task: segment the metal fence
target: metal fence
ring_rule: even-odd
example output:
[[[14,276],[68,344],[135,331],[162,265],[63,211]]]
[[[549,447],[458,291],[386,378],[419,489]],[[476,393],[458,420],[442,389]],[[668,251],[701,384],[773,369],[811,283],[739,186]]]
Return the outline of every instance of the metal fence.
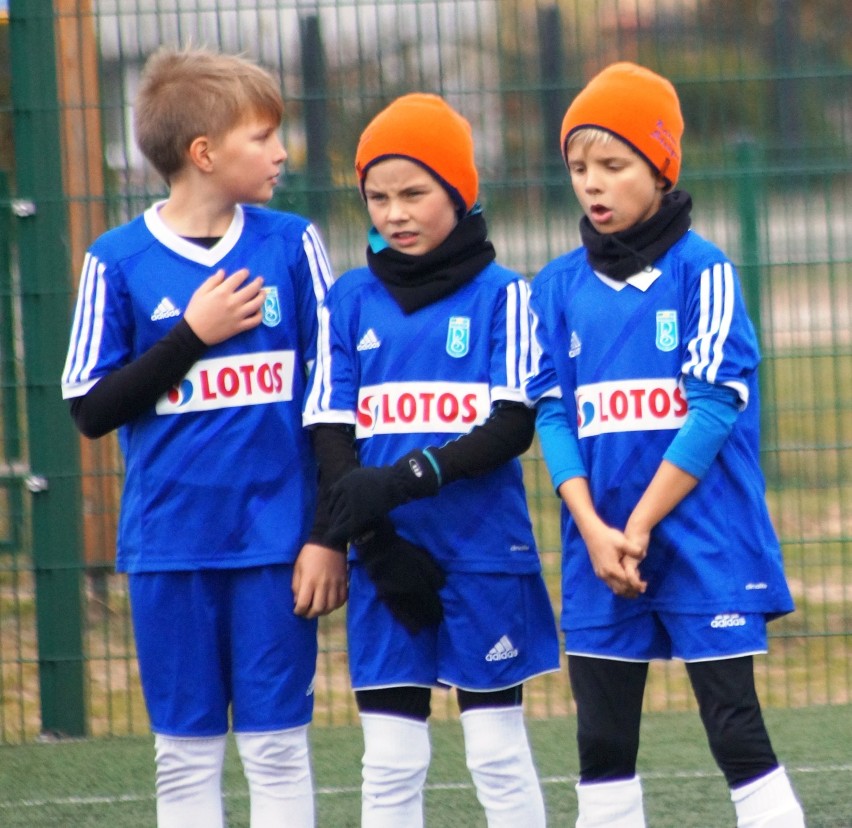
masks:
[[[44,733],[107,735],[146,732],[147,722],[139,691],[124,579],[111,572],[122,465],[112,436],[92,443],[77,436],[58,390],[75,284],[85,248],[98,234],[144,209],[164,189],[134,148],[129,112],[141,65],[157,45],[193,43],[253,56],[279,76],[287,107],[283,132],[290,158],[285,181],[272,206],[309,214],[321,228],[338,272],[362,262],[367,218],[355,191],[352,161],[360,129],[385,102],[408,90],[441,92],[474,124],[485,211],[500,260],[531,277],[550,258],[578,244],[578,215],[557,148],[559,125],[567,104],[591,73],[614,59],[634,59],[668,75],[678,87],[687,124],[681,185],[694,195],[694,226],[728,251],[738,266],[763,346],[764,460],[770,502],[799,611],[771,626],[770,654],[758,662],[761,695],[768,707],[848,703],[852,694],[852,211],[850,151],[852,144],[852,25],[845,0],[272,0],[12,0],[0,0],[0,488],[0,742],[23,742]],[[341,611],[322,621],[317,683],[317,724],[353,722]],[[558,506],[536,448],[524,458],[531,507],[554,602],[558,606]],[[645,706],[657,710],[685,709],[694,705],[681,667],[654,664]],[[572,712],[565,672],[530,683],[527,712],[543,718]],[[451,698],[436,715],[455,715]]]

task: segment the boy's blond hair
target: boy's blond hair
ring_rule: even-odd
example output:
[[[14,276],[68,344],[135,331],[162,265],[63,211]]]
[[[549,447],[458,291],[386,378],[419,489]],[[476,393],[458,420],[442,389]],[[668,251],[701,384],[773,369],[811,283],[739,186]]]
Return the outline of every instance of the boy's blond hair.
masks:
[[[618,137],[612,133],[603,129],[595,127],[584,127],[573,132],[567,139],[565,148],[566,154],[575,146],[584,148],[594,144],[598,144],[605,146]],[[626,142],[621,141],[627,146]]]
[[[277,126],[281,122],[284,107],[279,88],[273,76],[256,64],[240,56],[220,54],[201,48],[174,49],[163,48],[151,55],[145,65],[134,107],[134,128],[136,141],[141,151],[167,183],[186,163],[186,153],[195,138],[203,135],[216,139],[252,117],[267,118]]]
[[[568,141],[573,132],[590,127],[605,129],[621,139],[646,160],[649,165],[665,179],[668,191],[675,187],[681,170],[681,142],[684,130],[684,122],[677,93],[670,80],[647,68],[628,61],[620,61],[609,65],[591,79],[574,99],[565,113],[560,134],[560,147],[564,159]]]

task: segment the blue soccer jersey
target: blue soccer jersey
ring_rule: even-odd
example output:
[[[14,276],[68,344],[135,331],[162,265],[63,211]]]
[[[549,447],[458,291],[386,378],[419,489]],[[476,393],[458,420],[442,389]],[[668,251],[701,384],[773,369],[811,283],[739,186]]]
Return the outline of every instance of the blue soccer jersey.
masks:
[[[141,572],[241,567],[294,561],[308,533],[314,510],[316,473],[308,440],[301,426],[301,408],[308,374],[316,349],[318,310],[333,279],[324,248],[313,226],[300,217],[251,206],[238,207],[229,230],[210,250],[178,237],[160,220],[155,204],[144,215],[99,237],[86,254],[62,386],[65,399],[84,395],[99,379],[144,354],[178,321],[196,289],[220,267],[228,275],[242,268],[263,277],[266,294],[262,324],[209,348],[181,382],[158,401],[155,407],[118,429],[126,470],[116,559],[118,571]]]
[[[699,485],[654,529],[642,572],[649,588],[636,600],[619,599],[594,575],[585,545],[567,509],[562,510],[563,564],[563,629],[577,629],[613,623],[650,608],[687,613],[736,611],[780,614],[792,611],[792,601],[784,575],[780,549],[765,503],[765,482],[759,466],[758,346],[734,268],[719,249],[690,230],[651,269],[620,283],[592,272],[582,247],[549,263],[533,281],[531,305],[534,317],[534,368],[525,389],[530,399],[561,395],[571,424],[575,423],[579,447],[597,512],[606,523],[622,529],[688,414],[681,380],[686,376],[736,389],[742,410],[727,441]]]
[[[499,401],[523,402],[522,383],[530,367],[528,287],[521,277],[492,262],[471,281],[448,296],[406,316],[379,280],[366,268],[348,272],[333,286],[321,315],[320,340],[315,368],[305,407],[305,424],[336,423],[354,426],[361,465],[388,465],[413,449],[442,445],[465,434],[488,418],[493,404]],[[447,571],[525,573],[541,571],[527,509],[520,462],[516,459],[485,475],[453,482],[431,498],[413,501],[394,510],[390,515],[400,534],[427,549]]]

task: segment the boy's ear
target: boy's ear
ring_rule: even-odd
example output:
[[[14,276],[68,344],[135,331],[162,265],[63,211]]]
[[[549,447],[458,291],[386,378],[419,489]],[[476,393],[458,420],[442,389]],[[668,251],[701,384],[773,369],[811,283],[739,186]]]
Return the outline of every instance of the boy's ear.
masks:
[[[207,136],[202,135],[195,138],[191,143],[188,150],[189,161],[202,171],[208,172],[212,169],[211,142]]]

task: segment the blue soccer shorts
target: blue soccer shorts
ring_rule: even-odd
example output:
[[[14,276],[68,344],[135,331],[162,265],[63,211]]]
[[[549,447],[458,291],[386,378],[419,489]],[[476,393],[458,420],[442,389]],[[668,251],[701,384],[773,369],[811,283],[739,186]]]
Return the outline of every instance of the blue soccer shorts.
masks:
[[[153,731],[168,736],[207,737],[225,734],[229,728],[229,710],[234,731],[267,732],[307,725],[313,714],[313,685],[317,653],[317,622],[293,615],[292,566],[276,565],[242,569],[130,574],[129,593],[143,692]]]
[[[396,621],[383,603],[378,600],[372,584],[360,565],[354,563],[351,570],[347,618],[349,662],[352,685],[357,690],[399,686],[451,686],[476,691],[492,691],[514,686],[537,675],[559,670],[559,647],[553,609],[541,574],[515,574],[449,573],[440,594],[444,612],[442,624],[412,635]]]
[[[765,616],[760,613],[685,614],[664,612],[647,612],[613,625],[565,630],[565,649],[568,654],[639,661],[679,659],[685,661],[698,661],[758,654],[767,652],[767,626]]]

